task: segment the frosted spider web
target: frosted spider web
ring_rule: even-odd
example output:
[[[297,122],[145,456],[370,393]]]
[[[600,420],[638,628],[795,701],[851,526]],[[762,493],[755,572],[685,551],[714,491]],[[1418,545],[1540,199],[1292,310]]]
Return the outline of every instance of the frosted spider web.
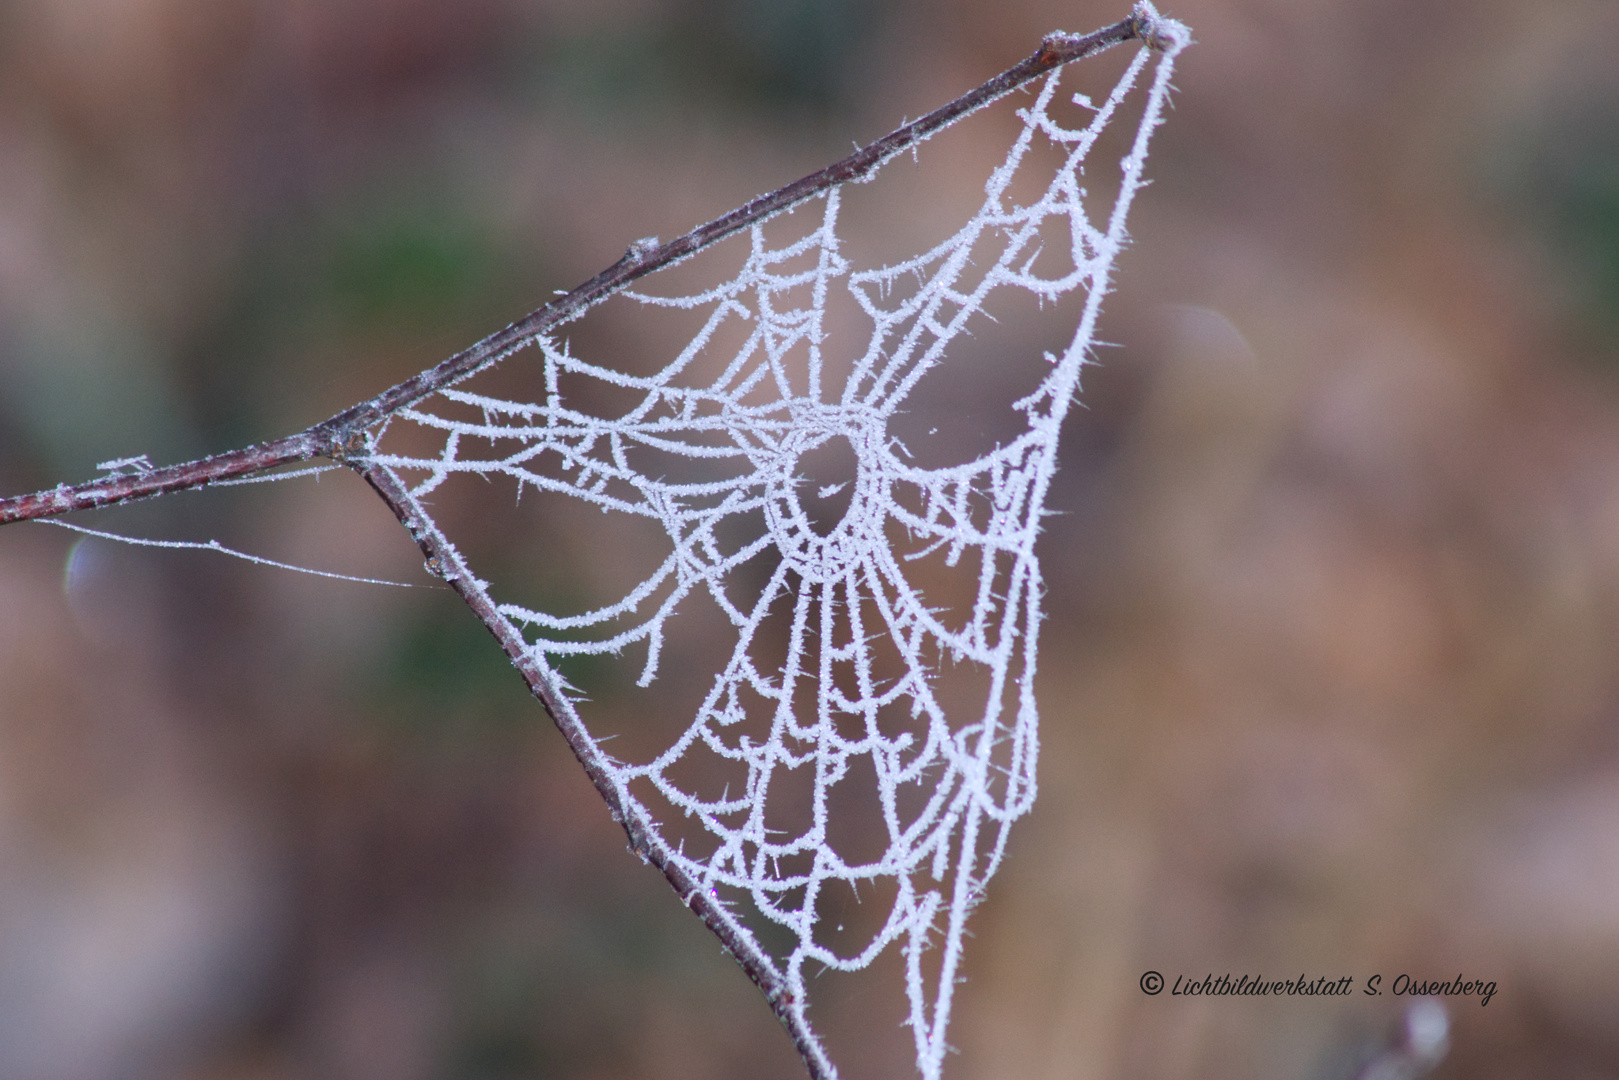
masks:
[[[649,759],[618,761],[601,748],[607,779],[627,806],[653,820],[656,804],[698,823],[705,842],[669,841],[669,857],[703,888],[785,931],[789,947],[771,953],[789,1010],[804,1019],[810,974],[864,968],[893,943],[900,945],[919,1070],[939,1076],[967,917],[1002,859],[1010,824],[1029,810],[1036,795],[1037,715],[1034,691],[1042,582],[1035,550],[1062,423],[1076,392],[1151,135],[1167,98],[1175,41],[1164,51],[1141,48],[1102,102],[1062,92],[1062,68],[1045,77],[972,219],[929,252],[872,270],[852,267],[838,236],[840,189],[819,196],[819,223],[804,236],[773,247],[763,226],[753,226],[741,272],[719,286],[679,296],[633,294],[640,304],[697,315],[701,327],[662,370],[642,376],[578,355],[559,333],[535,339],[545,374],[541,401],[509,400],[464,387],[445,390],[392,417],[372,460],[402,475],[422,503],[457,475],[515,481],[519,491],[571,497],[627,520],[653,523],[664,544],[657,566],[611,602],[569,613],[501,602],[568,710],[576,703],[556,665],[573,656],[633,656],[642,687],[660,680],[678,614],[703,597],[724,615],[723,662],[679,736]],[[924,468],[892,430],[919,382],[982,319],[992,294],[1022,290],[1047,305],[1072,292],[1083,297],[1076,331],[1014,408],[1022,430],[975,458]],[[855,859],[829,839],[829,810],[839,783],[874,778],[883,850]],[[1103,131],[1135,94],[1144,97],[1111,205],[1094,219],[1081,165]],[[838,940],[825,919],[828,894],[843,886],[887,907],[858,941]],[[830,362],[831,303],[851,299],[867,323],[844,363]],[[846,485],[806,482],[805,458],[825,453],[853,459]],[[766,818],[775,791],[811,780],[807,813]],[[974,703],[940,692],[943,675],[959,668],[980,673]],[[930,603],[931,582],[942,571],[966,582],[953,608]],[[721,788],[688,780],[717,763],[735,779]],[[1078,126],[1059,124],[1053,103],[1070,104]],[[1149,87],[1136,91],[1138,76],[1157,57]],[[816,510],[842,499],[848,507],[829,516]]]

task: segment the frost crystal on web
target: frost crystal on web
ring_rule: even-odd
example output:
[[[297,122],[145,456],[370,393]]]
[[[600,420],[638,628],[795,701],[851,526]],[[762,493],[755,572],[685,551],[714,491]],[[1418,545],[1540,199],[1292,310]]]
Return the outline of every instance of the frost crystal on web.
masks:
[[[737,931],[755,943],[770,924],[782,1006],[803,1020],[816,971],[861,969],[896,942],[902,951],[918,1066],[928,1078],[940,1074],[966,919],[1001,859],[1011,823],[1029,810],[1036,792],[1037,716],[1034,692],[1042,583],[1035,548],[1061,426],[1076,391],[1152,129],[1159,121],[1177,40],[1170,49],[1141,49],[1101,104],[1062,89],[1059,69],[1018,113],[1022,127],[969,222],[929,252],[881,268],[856,269],[839,240],[840,189],[820,195],[818,223],[806,236],[773,246],[767,226],[753,226],[742,270],[722,285],[682,296],[633,294],[639,304],[693,315],[699,328],[662,370],[641,375],[581,354],[557,331],[536,340],[544,372],[539,400],[508,400],[464,383],[395,414],[373,459],[403,476],[420,502],[458,475],[515,481],[520,497],[571,496],[617,519],[654,524],[662,552],[646,574],[611,601],[568,612],[501,602],[555,687],[567,686],[555,666],[569,657],[633,657],[640,686],[658,684],[683,612],[700,602],[722,613],[720,659],[695,712],[666,747],[639,760],[616,760],[602,747],[603,782],[648,821],[671,809],[701,827],[654,836],[691,880],[738,911]],[[1071,340],[1013,406],[1019,430],[970,460],[921,461],[895,430],[920,383],[993,314],[996,297],[1020,291],[1047,305],[1072,292],[1083,298]],[[1155,56],[1158,61],[1112,198],[1098,210],[1081,165]],[[851,785],[866,787],[882,843],[864,848],[840,843],[831,822]],[[880,912],[852,939],[828,912],[852,893]],[[842,339],[852,320],[831,315],[836,301],[864,321],[853,344]],[[1064,127],[1054,102],[1083,119]]]

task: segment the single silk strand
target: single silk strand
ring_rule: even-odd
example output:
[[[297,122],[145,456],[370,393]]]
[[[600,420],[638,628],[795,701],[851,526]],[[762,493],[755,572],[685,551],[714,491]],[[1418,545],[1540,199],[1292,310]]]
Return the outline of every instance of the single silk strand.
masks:
[[[37,523],[64,528],[89,536],[134,546],[174,549],[188,549],[215,552],[260,565],[321,577],[358,583],[408,588],[430,588],[434,586],[419,583],[410,583],[351,575],[305,567],[250,554],[226,547],[216,540],[205,541],[164,540],[136,537],[104,531],[54,519],[43,519]]]

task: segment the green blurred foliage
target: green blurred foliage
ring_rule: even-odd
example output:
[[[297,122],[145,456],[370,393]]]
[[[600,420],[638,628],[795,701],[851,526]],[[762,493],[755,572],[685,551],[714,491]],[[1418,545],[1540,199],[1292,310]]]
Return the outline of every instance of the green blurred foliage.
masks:
[[[1554,99],[1528,130],[1513,137],[1499,167],[1502,204],[1513,219],[1535,230],[1555,254],[1551,264],[1578,309],[1579,329],[1610,344],[1619,342],[1619,93],[1586,94],[1566,99]]]
[[[499,261],[491,235],[458,213],[461,207],[441,206],[424,209],[385,207],[355,216],[339,215],[332,229],[323,230],[323,256],[314,275],[323,305],[337,324],[355,333],[380,329],[407,330],[451,322],[478,306],[498,278]]]
[[[718,0],[709,4],[689,0],[659,9],[650,18],[626,23],[603,23],[569,33],[534,35],[528,42],[526,69],[539,75],[535,91],[543,97],[624,107],[644,116],[649,102],[662,101],[665,106],[734,110],[777,118],[819,118],[848,109],[854,102],[850,77],[884,14],[883,7],[849,0]]]
[[[373,670],[368,693],[363,696],[370,706],[365,715],[397,735],[434,741],[505,742],[514,737],[527,738],[533,734],[537,717],[528,710],[529,697],[503,653],[492,644],[489,633],[452,598],[423,605],[413,618],[400,621],[392,629],[391,644]]]

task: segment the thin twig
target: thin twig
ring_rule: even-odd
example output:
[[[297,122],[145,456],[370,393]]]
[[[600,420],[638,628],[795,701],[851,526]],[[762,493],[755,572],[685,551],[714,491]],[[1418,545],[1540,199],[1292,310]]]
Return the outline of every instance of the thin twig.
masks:
[[[504,615],[452,545],[393,470],[382,464],[355,462],[354,467],[395,514],[427,557],[427,565],[458,593],[492,635],[556,725],[613,815],[625,830],[632,850],[659,869],[689,909],[697,914],[758,987],[790,1035],[814,1080],[833,1080],[837,1073],[809,1024],[801,1003],[794,1000],[783,974],[737,917],[684,869],[650,820],[613,778],[610,761],[586,729],[569,699],[554,685],[550,671],[512,622]]]
[[[1139,5],[1126,20],[1085,35],[1049,34],[1033,56],[924,117],[903,126],[828,167],[764,195],[661,246],[633,244],[623,258],[588,281],[510,325],[428,369],[297,434],[188,462],[0,499],[0,525],[144,499],[258,473],[321,456],[347,463],[363,445],[365,429],[406,407],[489,366],[570,320],[642,277],[686,259],[736,233],[794,207],[838,185],[868,178],[884,163],[965,116],[1055,68],[1133,39],[1161,48],[1160,29],[1149,9]]]

